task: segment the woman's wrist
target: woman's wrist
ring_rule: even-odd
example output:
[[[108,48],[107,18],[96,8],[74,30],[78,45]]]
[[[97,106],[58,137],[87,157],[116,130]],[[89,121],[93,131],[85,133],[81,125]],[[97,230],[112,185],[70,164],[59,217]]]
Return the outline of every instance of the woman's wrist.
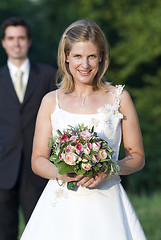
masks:
[[[116,162],[118,166],[118,173],[116,174],[121,175],[121,171],[120,160],[116,161]]]
[[[59,180],[58,174],[59,176],[58,169],[57,167],[56,169],[56,180],[59,186],[62,186],[64,183],[64,181],[60,179]]]

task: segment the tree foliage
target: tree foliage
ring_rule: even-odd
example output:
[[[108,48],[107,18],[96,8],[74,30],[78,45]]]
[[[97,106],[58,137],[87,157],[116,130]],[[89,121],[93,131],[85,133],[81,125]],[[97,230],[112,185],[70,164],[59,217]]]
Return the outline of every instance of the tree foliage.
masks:
[[[74,21],[83,18],[87,18],[93,20],[101,26],[111,46],[111,57],[110,66],[106,76],[109,81],[115,84],[125,84],[126,88],[132,96],[138,113],[143,136],[146,159],[146,165],[143,170],[128,177],[126,187],[130,189],[150,191],[161,186],[161,163],[160,159],[161,153],[161,94],[161,46],[160,42],[161,38],[161,27],[160,29],[161,16],[160,12],[161,6],[161,0],[148,0],[144,1],[136,0],[87,0],[77,0],[73,1],[59,0],[9,0],[0,2],[0,20],[1,22],[7,18],[13,16],[19,16],[26,19],[31,25],[33,36],[33,44],[30,53],[31,59],[38,61],[49,63],[56,66],[57,56],[57,49],[60,37],[66,27]],[[6,60],[6,56],[1,47],[0,52],[0,65],[4,64]]]

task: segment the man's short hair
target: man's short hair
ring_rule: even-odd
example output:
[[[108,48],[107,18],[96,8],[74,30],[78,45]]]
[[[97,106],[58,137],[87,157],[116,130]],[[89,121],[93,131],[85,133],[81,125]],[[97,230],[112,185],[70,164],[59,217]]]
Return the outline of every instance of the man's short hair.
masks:
[[[23,19],[16,17],[12,17],[8,19],[3,22],[1,26],[1,38],[4,39],[5,37],[5,32],[7,27],[12,26],[23,26],[26,30],[28,39],[31,39],[31,32],[30,25]]]

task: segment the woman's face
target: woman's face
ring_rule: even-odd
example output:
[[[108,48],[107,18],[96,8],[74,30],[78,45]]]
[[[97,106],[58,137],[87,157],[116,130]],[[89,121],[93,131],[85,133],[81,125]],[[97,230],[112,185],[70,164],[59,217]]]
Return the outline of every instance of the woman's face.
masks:
[[[98,71],[99,65],[100,60],[101,62],[101,57],[98,49],[95,44],[94,44],[90,41],[85,41],[83,42],[77,42],[73,44],[71,50],[66,58],[66,62],[70,63],[69,64],[69,68],[71,75],[72,75],[75,82],[75,84],[83,84],[92,85],[94,78]]]

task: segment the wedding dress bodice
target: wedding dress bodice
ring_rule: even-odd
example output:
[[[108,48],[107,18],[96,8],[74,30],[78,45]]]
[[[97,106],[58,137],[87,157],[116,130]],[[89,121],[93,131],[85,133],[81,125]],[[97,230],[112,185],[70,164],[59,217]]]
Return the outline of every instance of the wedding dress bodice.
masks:
[[[93,114],[77,114],[65,111],[59,107],[57,92],[56,95],[56,107],[51,117],[53,136],[57,134],[56,131],[57,129],[62,130],[67,129],[68,125],[75,126],[84,123],[84,125],[90,127],[91,129],[93,125],[95,130],[98,134],[98,135],[106,140],[114,152],[113,157],[114,160],[118,160],[118,157],[121,139],[122,136],[121,131],[121,120],[123,116],[119,111],[121,95],[123,88],[123,86],[120,85],[116,86],[115,92],[110,92],[113,96],[114,102],[113,100],[113,105],[107,104],[106,104],[97,110],[97,113]]]

